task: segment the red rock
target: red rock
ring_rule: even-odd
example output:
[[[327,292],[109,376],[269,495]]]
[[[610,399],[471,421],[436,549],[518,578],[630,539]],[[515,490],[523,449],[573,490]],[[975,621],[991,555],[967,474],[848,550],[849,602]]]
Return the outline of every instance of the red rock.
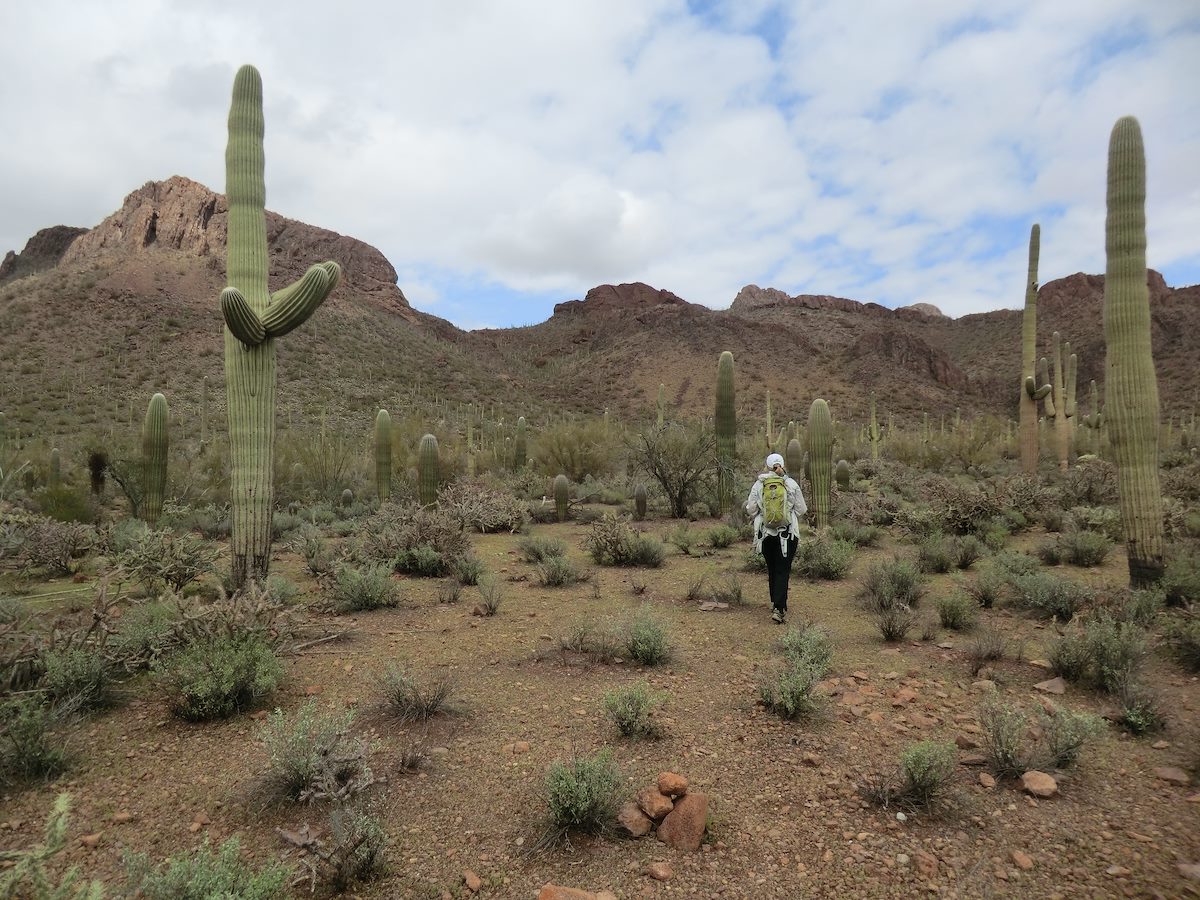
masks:
[[[111,821],[115,824],[123,824],[132,821],[133,815],[126,811],[120,811],[112,814]]]
[[[964,754],[958,760],[960,765],[967,766],[981,766],[986,764],[988,760],[984,754]]]
[[[1177,867],[1182,877],[1194,880],[1200,880],[1200,863],[1187,864],[1178,862]]]
[[[688,781],[686,777],[672,772],[664,772],[659,774],[657,783],[659,792],[669,797],[676,798],[687,793],[688,787]]]
[[[990,774],[985,772],[981,772],[978,777],[980,785],[989,789],[995,787],[996,781],[994,777]]]
[[[556,885],[552,883],[547,883],[540,889],[537,900],[606,900],[614,895],[606,891],[595,893],[585,890]]]
[[[1109,867],[1105,870],[1108,875],[1116,877],[1123,877],[1132,874],[1130,869],[1119,865],[1114,865]]]
[[[643,837],[653,829],[653,820],[644,813],[636,803],[631,801],[624,804],[618,814],[617,819],[619,825],[633,837]]]
[[[81,836],[80,841],[81,845],[90,849],[94,849],[99,846],[102,836],[102,832],[97,832],[95,833]]]
[[[1043,798],[1049,798],[1055,796],[1058,792],[1058,785],[1056,780],[1048,774],[1034,770],[1024,772],[1020,779],[1021,789],[1036,797]]]
[[[308,696],[316,696],[323,693],[323,687],[319,685],[308,685],[305,689],[305,694]]]
[[[525,741],[518,741],[513,744],[513,748],[512,752],[517,755],[529,752],[531,748],[530,742]]]
[[[915,853],[916,866],[921,875],[928,879],[936,878],[938,870],[938,861],[936,857],[924,850],[918,849]]]
[[[672,849],[694,851],[699,849],[705,830],[707,819],[708,801],[705,793],[693,792],[682,797],[658,827],[656,837]]]
[[[1066,689],[1066,685],[1063,677],[1058,677],[1038,683],[1033,688],[1048,694],[1061,695],[1065,693]]]
[[[648,864],[645,871],[648,876],[655,880],[665,882],[670,880],[673,876],[673,871],[668,864],[664,862],[657,861]]]
[[[896,707],[901,707],[916,700],[918,696],[917,692],[909,688],[905,687],[897,691],[893,697],[892,705]]]
[[[670,799],[658,791],[657,787],[647,787],[638,793],[635,799],[637,804],[643,812],[653,820],[659,820],[672,811],[674,805]]]
[[[1190,776],[1180,768],[1174,767],[1155,767],[1152,771],[1156,778],[1171,783],[1186,786],[1191,782]]]
[[[1010,855],[1013,862],[1017,867],[1025,871],[1028,871],[1034,868],[1034,862],[1032,858],[1020,850],[1013,850]]]
[[[463,871],[463,882],[467,889],[472,893],[478,892],[482,886],[482,882],[479,876],[470,869]]]
[[[977,740],[970,736],[962,733],[956,734],[955,743],[959,749],[976,749],[980,746]]]

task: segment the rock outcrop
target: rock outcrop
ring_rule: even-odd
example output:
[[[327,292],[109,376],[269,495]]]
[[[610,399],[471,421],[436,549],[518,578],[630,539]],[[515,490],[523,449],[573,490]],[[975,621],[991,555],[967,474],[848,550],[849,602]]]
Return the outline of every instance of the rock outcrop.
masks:
[[[60,225],[42,229],[30,238],[21,252],[8,251],[0,265],[0,282],[11,279],[22,277],[52,268],[58,264],[73,242],[81,235],[86,233],[88,229]]]
[[[665,305],[676,306],[687,306],[692,305],[670,291],[657,289],[641,282],[600,285],[589,290],[582,301],[574,300],[556,304],[553,310],[554,315],[577,313],[597,314],[628,313],[640,313],[652,308]]]

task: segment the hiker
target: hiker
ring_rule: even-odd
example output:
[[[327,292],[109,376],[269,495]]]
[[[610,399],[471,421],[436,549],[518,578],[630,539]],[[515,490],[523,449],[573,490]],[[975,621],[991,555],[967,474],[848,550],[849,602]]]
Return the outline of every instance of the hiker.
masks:
[[[765,460],[765,470],[755,481],[745,505],[746,514],[754,516],[755,552],[763,554],[767,566],[773,623],[783,624],[786,618],[789,577],[792,564],[798,545],[799,519],[808,509],[798,483],[786,474],[783,455],[772,453]]]

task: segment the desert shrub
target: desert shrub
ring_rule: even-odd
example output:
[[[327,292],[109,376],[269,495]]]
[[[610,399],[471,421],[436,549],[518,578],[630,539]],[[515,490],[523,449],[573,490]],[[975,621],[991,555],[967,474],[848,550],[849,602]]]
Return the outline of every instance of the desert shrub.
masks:
[[[740,538],[738,529],[725,524],[721,524],[713,527],[707,532],[707,539],[710,545],[714,548],[720,549],[728,547]]]
[[[59,794],[44,827],[42,843],[25,850],[2,852],[6,867],[0,875],[0,896],[7,898],[29,898],[39,900],[103,900],[104,886],[98,881],[82,882],[78,866],[72,865],[60,874],[51,875],[46,866],[65,849],[67,841],[71,795]]]
[[[562,557],[566,556],[567,548],[566,543],[559,539],[536,537],[532,536],[519,539],[517,546],[518,552],[523,562],[535,564],[543,562],[550,558]]]
[[[1079,506],[1070,509],[1070,516],[1077,529],[1095,532],[1105,535],[1110,540],[1116,542],[1122,540],[1123,532],[1119,509],[1108,506],[1099,506],[1095,507]]]
[[[488,578],[478,583],[478,590],[481,598],[479,606],[485,617],[491,617],[496,615],[504,600],[503,591],[498,581],[494,578]]]
[[[978,604],[970,597],[963,593],[955,592],[939,598],[937,602],[937,610],[940,623],[942,627],[957,631],[968,630],[974,625],[978,615]]]
[[[1200,673],[1200,618],[1192,616],[1178,618],[1169,623],[1166,629],[1167,646],[1183,667],[1194,673]]]
[[[61,522],[95,522],[98,511],[96,502],[86,489],[77,488],[66,484],[47,487],[36,494],[35,502],[40,512],[49,518]]]
[[[1119,724],[1134,736],[1141,736],[1162,730],[1166,723],[1166,718],[1156,695],[1150,688],[1140,682],[1130,682],[1123,685],[1119,693],[1120,713]]]
[[[675,529],[666,535],[665,542],[674,546],[685,555],[690,555],[693,547],[697,541],[697,536],[688,522],[681,522]]]
[[[546,428],[537,436],[534,454],[551,471],[565,473],[572,483],[583,483],[587,475],[602,476],[613,472],[617,455],[615,442],[611,440],[603,422],[597,419],[585,422],[566,422]]]
[[[115,562],[124,571],[152,591],[166,587],[178,593],[188,584],[212,572],[214,562],[218,554],[218,548],[203,539],[190,534],[177,535],[165,530],[146,532],[132,541],[124,551],[117,555]]]
[[[28,606],[25,601],[18,597],[6,596],[0,596],[0,626],[13,626],[15,630],[20,630],[28,620],[30,614]]]
[[[795,575],[813,580],[841,580],[848,574],[857,545],[846,541],[819,537],[811,541],[798,543],[797,557],[793,564],[792,571]]]
[[[669,658],[671,650],[669,638],[665,628],[658,620],[647,614],[639,614],[633,618],[628,627],[625,640],[625,649],[629,657],[639,663],[649,666],[659,665]]]
[[[265,585],[266,591],[278,602],[286,606],[293,604],[301,593],[300,587],[284,576],[277,574],[268,575]]]
[[[661,735],[661,728],[651,717],[653,709],[662,702],[663,695],[651,692],[647,683],[643,681],[629,687],[619,688],[604,695],[604,707],[607,714],[623,736],[653,738]]]
[[[1001,632],[990,628],[979,630],[968,646],[967,651],[971,666],[971,675],[977,675],[987,663],[1003,659],[1008,651],[1008,641]]]
[[[151,529],[144,521],[134,518],[127,518],[102,527],[98,531],[98,544],[104,553],[115,557],[132,547],[150,533]]]
[[[1000,777],[1016,777],[1031,769],[1062,768],[1075,763],[1084,745],[1104,730],[1101,720],[1087,713],[1076,713],[1059,706],[1052,714],[1039,709],[1035,730],[1027,713],[996,698],[990,698],[982,707],[980,715],[984,753],[993,772]]]
[[[751,573],[763,573],[767,572],[767,566],[765,558],[759,553],[751,551],[746,556],[742,568],[743,571]]]
[[[273,513],[271,520],[272,539],[277,541],[297,530],[310,524],[297,515],[283,511]]]
[[[869,524],[859,524],[847,521],[840,521],[830,526],[830,533],[834,539],[851,543],[858,547],[867,547],[876,545],[882,532],[878,526]]]
[[[877,611],[899,607],[914,608],[925,592],[924,579],[916,564],[898,557],[871,566],[865,576],[863,586],[858,595],[858,599],[868,610]]]
[[[1194,554],[1176,553],[1168,559],[1160,585],[1164,592],[1166,601],[1169,605],[1182,606],[1200,602],[1200,555]]]
[[[558,647],[561,652],[579,653],[592,658],[595,662],[602,662],[620,656],[623,642],[620,637],[590,621],[583,621],[573,624],[567,634],[559,639]]]
[[[484,481],[477,479],[459,479],[443,487],[438,496],[438,507],[459,521],[460,525],[484,533],[506,532],[513,533],[520,531],[524,526],[528,517],[527,506],[510,492],[494,488]]]
[[[656,568],[662,565],[665,549],[660,541],[636,531],[626,522],[610,512],[604,514],[593,526],[583,544],[597,565]]]
[[[546,796],[553,826],[561,832],[574,831],[597,833],[605,831],[613,820],[619,800],[622,783],[621,773],[613,761],[611,751],[604,749],[589,757],[576,757],[569,762],[555,761],[550,767],[545,784]]]
[[[404,722],[425,722],[439,714],[450,710],[450,700],[455,690],[454,682],[446,677],[436,677],[425,683],[401,667],[389,666],[379,678],[378,685],[384,703],[389,712]]]
[[[1088,619],[1083,628],[1067,632],[1056,643],[1051,651],[1052,669],[1066,679],[1079,682],[1106,693],[1117,694],[1132,681],[1134,674],[1147,654],[1147,636],[1145,630],[1131,622],[1118,622],[1105,612]]]
[[[332,572],[334,563],[333,556],[320,530],[314,526],[306,525],[298,530],[291,540],[289,546],[304,559],[307,571],[316,578]]]
[[[438,602],[441,604],[457,604],[461,598],[462,586],[458,581],[452,579],[440,585],[438,589]]]
[[[781,640],[781,650],[785,659],[795,667],[803,667],[811,670],[817,680],[825,677],[830,670],[833,652],[833,643],[827,632],[818,625],[807,624],[797,627],[790,627]]]
[[[1050,533],[1058,533],[1062,531],[1066,525],[1068,517],[1066,511],[1062,508],[1058,506],[1048,506],[1040,512],[1039,518],[1040,522],[1045,530]]]
[[[769,668],[759,680],[758,688],[760,701],[765,708],[790,721],[810,719],[820,712],[824,704],[822,699],[812,692],[821,677],[813,667],[788,661],[782,664]]]
[[[0,783],[16,779],[51,778],[65,771],[68,765],[68,754],[55,735],[55,727],[58,723],[56,714],[40,695],[24,694],[10,697],[0,702]]]
[[[455,518],[445,511],[415,507],[399,507],[389,503],[372,515],[360,521],[355,538],[355,555],[363,561],[390,566],[396,571],[424,577],[441,577],[450,573],[456,561],[469,553],[470,540]]]
[[[744,593],[742,584],[735,573],[727,573],[720,578],[707,584],[707,590],[701,599],[706,599],[727,604],[733,606],[741,605],[744,601]],[[703,584],[703,575],[700,580]]]
[[[1087,675],[1091,666],[1091,655],[1084,632],[1077,630],[1072,630],[1061,636],[1050,648],[1049,657],[1051,671],[1068,681],[1077,682],[1083,681]]]
[[[399,550],[393,561],[393,567],[396,572],[422,577],[443,577],[453,570],[453,561],[446,558],[431,545],[422,544]]]
[[[173,856],[165,864],[156,867],[146,854],[128,854],[124,861],[127,874],[127,894],[149,900],[209,900],[213,898],[238,898],[242,900],[271,900],[288,896],[288,869],[278,864],[269,864],[259,869],[249,867],[241,857],[239,839],[231,836],[214,853],[207,841],[198,849]]]
[[[184,719],[198,721],[229,716],[272,692],[282,678],[283,669],[270,644],[260,635],[250,632],[218,634],[199,638],[160,660],[156,666],[160,681],[166,692],[174,712]]]
[[[1014,576],[1032,574],[1039,570],[1038,562],[1028,554],[1018,551],[1003,551],[994,555],[990,561],[989,568],[1008,579]]]
[[[711,429],[687,427],[669,422],[661,428],[641,430],[628,447],[630,461],[661,489],[674,518],[687,518],[689,508],[700,498],[712,492],[716,474],[715,453],[715,436]]]
[[[1014,575],[1008,579],[1014,604],[1042,618],[1055,618],[1062,622],[1070,621],[1085,603],[1088,595],[1086,589],[1074,583],[1046,573],[1036,573],[1027,575]]]
[[[149,601],[132,604],[117,622],[117,631],[109,636],[105,646],[109,657],[129,672],[148,668],[177,642],[177,626],[181,618],[179,607],[174,603],[163,601]]]
[[[922,741],[906,749],[900,756],[901,784],[901,794],[904,800],[918,807],[928,807],[943,793],[952,779],[957,763],[956,747],[951,742]]]
[[[69,523],[46,520],[35,520],[21,527],[21,554],[25,563],[32,568],[41,569],[54,576],[74,574],[76,566],[76,560],[85,555],[95,546],[97,538],[96,530],[91,526],[73,522]]]
[[[387,836],[378,818],[349,805],[339,805],[332,810],[329,817],[328,838],[322,841],[318,853],[325,879],[336,894],[346,892],[354,883],[372,881],[386,872],[385,856]]]
[[[1043,542],[1037,549],[1037,554],[1040,560],[1047,566],[1056,566],[1060,565],[1063,559],[1063,549],[1059,539]]]
[[[65,704],[81,709],[94,709],[103,707],[111,703],[112,685],[112,675],[105,657],[93,647],[74,647],[50,650],[42,656],[45,669],[40,685],[54,702]]]
[[[1037,712],[1037,731],[1040,735],[1040,746],[1029,762],[1041,765],[1048,764],[1055,768],[1067,768],[1075,764],[1084,746],[1104,731],[1103,721],[1099,717],[1088,713],[1074,712],[1064,707],[1055,707],[1051,713],[1040,707]]]
[[[877,627],[884,641],[889,643],[901,641],[916,623],[917,617],[915,613],[911,608],[903,606],[891,606],[874,612]]]
[[[308,802],[331,800],[341,802],[363,790],[373,782],[366,760],[369,751],[364,741],[349,734],[354,717],[353,709],[338,713],[320,713],[314,700],[310,700],[292,717],[277,709],[269,715],[262,728],[262,738],[268,754],[270,767],[265,779],[271,792],[291,801]]]
[[[917,564],[921,572],[929,574],[935,574],[946,573],[955,567],[956,554],[952,539],[940,533],[935,533],[925,538],[918,543]]]
[[[1092,459],[1070,468],[1063,477],[1060,486],[1063,504],[1066,508],[1081,506],[1094,507],[1112,505],[1117,502],[1118,496],[1115,465],[1099,459]]]
[[[573,562],[565,556],[551,556],[537,566],[537,573],[539,581],[543,586],[570,586],[587,579],[587,572],[581,572]]]
[[[1058,543],[1062,559],[1073,565],[1083,567],[1093,567],[1101,564],[1111,548],[1112,544],[1104,534],[1084,530],[1066,531],[1059,536]]]
[[[330,601],[336,611],[343,613],[394,607],[400,603],[399,588],[386,568],[374,567],[362,569],[348,565],[341,565],[328,589]]]
[[[982,608],[990,609],[1002,598],[1006,580],[1005,576],[995,568],[989,567],[979,573],[977,577],[965,586],[966,593]]]
[[[468,553],[457,558],[452,565],[453,574],[460,584],[471,586],[478,585],[480,579],[486,575],[487,570],[482,561],[472,554]]]

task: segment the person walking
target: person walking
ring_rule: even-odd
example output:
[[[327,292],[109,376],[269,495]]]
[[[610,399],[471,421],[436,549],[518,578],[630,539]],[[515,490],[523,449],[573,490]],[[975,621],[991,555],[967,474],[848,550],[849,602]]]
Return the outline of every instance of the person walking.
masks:
[[[772,610],[772,622],[783,625],[786,618],[790,569],[798,546],[799,518],[807,512],[807,506],[799,484],[785,472],[784,457],[776,452],[766,457],[765,470],[755,481],[745,505],[746,513],[754,517],[755,552],[761,553],[766,561]]]

